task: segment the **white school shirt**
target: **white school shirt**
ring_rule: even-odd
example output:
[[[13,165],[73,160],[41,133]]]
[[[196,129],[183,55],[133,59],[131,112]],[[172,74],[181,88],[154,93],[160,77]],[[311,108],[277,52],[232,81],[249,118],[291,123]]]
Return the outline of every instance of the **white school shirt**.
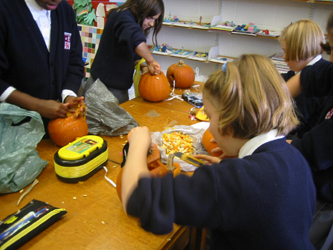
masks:
[[[268,142],[279,139],[283,138],[285,136],[277,136],[277,129],[274,129],[265,134],[261,134],[251,139],[244,144],[241,148],[239,152],[238,158],[244,158],[245,156],[252,155],[253,152],[262,145]]]
[[[316,63],[321,59],[322,59],[322,55],[317,55],[314,59],[309,62],[306,66],[310,66],[315,64]],[[300,71],[296,72],[294,73],[297,74],[301,73],[301,71]]]

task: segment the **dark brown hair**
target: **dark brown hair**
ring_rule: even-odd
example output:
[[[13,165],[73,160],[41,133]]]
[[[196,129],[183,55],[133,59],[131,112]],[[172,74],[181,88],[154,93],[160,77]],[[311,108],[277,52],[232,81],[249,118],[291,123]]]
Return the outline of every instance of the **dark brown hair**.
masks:
[[[330,29],[333,29],[333,11],[332,11],[329,16],[328,20],[327,21],[326,30],[328,33],[332,30]]]
[[[333,32],[333,11],[332,11],[329,16],[328,21],[327,19],[326,30],[328,34],[328,36],[332,34]],[[323,49],[327,54],[331,54],[331,49],[332,51],[331,44],[330,46],[329,42],[327,42],[324,44],[325,43],[321,44],[321,45]]]
[[[146,36],[148,36],[150,32],[151,29],[153,29],[153,35],[152,40],[154,45],[157,46],[157,35],[159,32],[162,26],[164,17],[164,4],[162,0],[127,0],[125,3],[120,6],[116,8],[111,10],[112,11],[120,11],[128,9],[132,12],[135,18],[137,23],[142,27],[143,22],[146,18],[155,16],[159,14],[160,14],[159,18],[155,21],[155,23],[154,27],[152,27],[143,31]]]

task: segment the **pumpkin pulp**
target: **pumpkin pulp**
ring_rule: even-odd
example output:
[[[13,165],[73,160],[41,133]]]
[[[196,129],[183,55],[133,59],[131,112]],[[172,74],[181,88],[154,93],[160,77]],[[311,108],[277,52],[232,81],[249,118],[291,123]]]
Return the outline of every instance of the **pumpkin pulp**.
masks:
[[[51,139],[56,145],[61,146],[65,146],[69,143],[74,141],[76,138],[84,136],[88,134],[88,126],[86,120],[86,114],[87,110],[86,106],[79,106],[75,113],[67,113],[67,118],[58,118],[50,121],[48,125],[48,131]]]

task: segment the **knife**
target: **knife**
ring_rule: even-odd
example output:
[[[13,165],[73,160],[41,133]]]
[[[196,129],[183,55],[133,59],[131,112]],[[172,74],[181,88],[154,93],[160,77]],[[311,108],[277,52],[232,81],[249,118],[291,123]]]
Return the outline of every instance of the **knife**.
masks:
[[[203,165],[204,163],[204,161],[198,159],[188,155],[184,154],[180,152],[176,152],[175,154],[174,152],[174,156],[197,167],[199,167]]]
[[[127,158],[129,147],[129,143],[127,142],[124,146],[122,152],[123,150],[123,160],[121,164],[120,163],[121,167],[121,168],[125,165]],[[149,147],[147,154],[147,156],[152,153],[152,149],[150,148]],[[111,161],[110,159],[109,161]]]

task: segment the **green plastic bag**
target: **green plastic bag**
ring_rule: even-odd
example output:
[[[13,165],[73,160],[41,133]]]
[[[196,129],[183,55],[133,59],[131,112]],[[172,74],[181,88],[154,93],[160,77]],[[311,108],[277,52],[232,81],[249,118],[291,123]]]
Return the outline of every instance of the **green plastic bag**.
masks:
[[[34,111],[28,111],[17,106],[6,103],[1,103],[0,106],[0,193],[6,193],[17,192],[31,183],[41,172],[44,169],[48,162],[41,159],[36,149],[37,145],[43,137],[45,133],[43,122],[40,114]]]

